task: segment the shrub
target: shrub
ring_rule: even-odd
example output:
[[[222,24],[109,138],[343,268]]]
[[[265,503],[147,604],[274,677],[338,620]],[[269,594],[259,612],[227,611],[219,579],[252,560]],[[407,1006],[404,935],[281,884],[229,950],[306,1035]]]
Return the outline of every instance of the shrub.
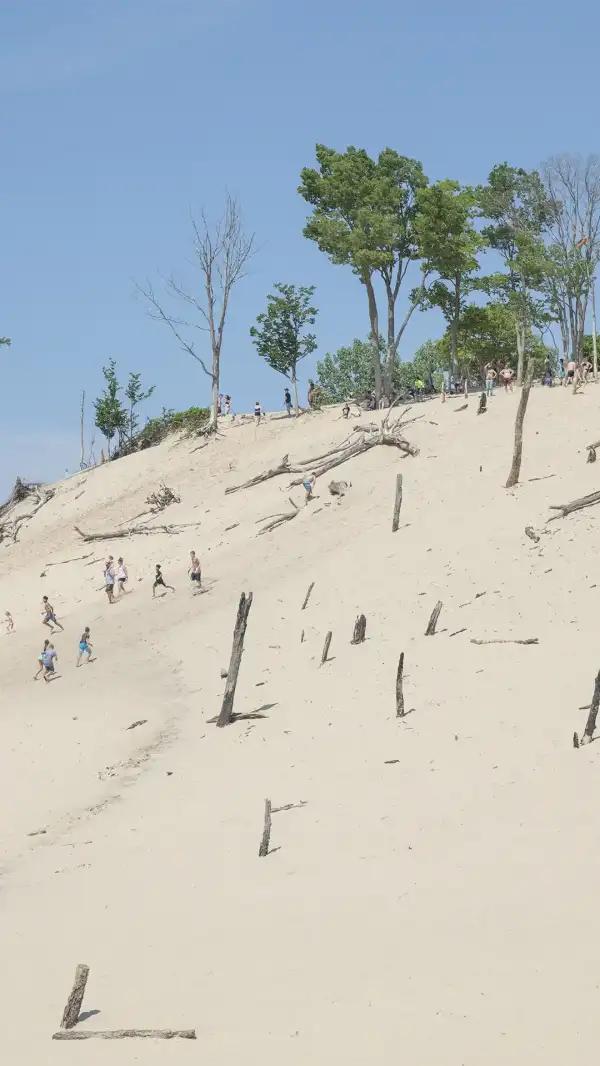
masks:
[[[163,408],[161,415],[149,420],[139,434],[137,438],[140,447],[144,448],[159,443],[172,433],[184,432],[190,435],[198,432],[210,418],[210,410],[206,408],[193,407],[185,411],[177,412],[171,409]]]

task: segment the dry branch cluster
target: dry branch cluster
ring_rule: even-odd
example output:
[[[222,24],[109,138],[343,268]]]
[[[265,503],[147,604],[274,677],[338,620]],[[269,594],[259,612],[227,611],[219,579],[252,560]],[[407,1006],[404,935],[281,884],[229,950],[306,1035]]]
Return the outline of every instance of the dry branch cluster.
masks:
[[[44,490],[39,483],[24,483],[21,478],[17,478],[12,491],[5,503],[0,506],[0,542],[8,541],[15,544],[22,526],[34,516],[55,494],[55,489]],[[15,508],[25,500],[30,500],[34,505],[33,509],[28,513],[12,517]]]
[[[173,503],[180,503],[181,499],[171,488],[162,483],[156,492],[151,494],[147,497],[146,502],[150,507],[153,514],[157,514]]]

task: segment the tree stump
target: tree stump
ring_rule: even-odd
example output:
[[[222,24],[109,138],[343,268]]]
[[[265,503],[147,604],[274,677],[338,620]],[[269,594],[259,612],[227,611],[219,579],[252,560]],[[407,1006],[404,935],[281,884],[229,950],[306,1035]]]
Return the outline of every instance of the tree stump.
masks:
[[[443,605],[442,601],[438,601],[432,612],[424,635],[435,635],[436,626]]]
[[[396,682],[396,717],[403,717],[405,713],[404,705],[403,686],[404,653],[404,652],[403,651],[400,655],[398,664]]]
[[[485,391],[482,391],[480,396],[479,405],[477,413],[479,415],[486,413],[487,409],[487,396]]]
[[[265,798],[264,825],[262,837],[259,849],[259,857],[264,857],[268,855],[270,840],[270,836],[272,821],[271,817],[272,809],[271,801]]]
[[[362,614],[357,617],[354,627],[353,636],[351,643],[353,644],[358,644],[364,642],[366,629],[366,616]]]
[[[243,647],[249,612],[252,604],[253,595],[251,591],[248,595],[242,593],[239,603],[234,631],[232,648],[221,712],[216,723],[218,727],[223,727],[231,723],[233,715],[233,706],[238,674],[241,662]]]
[[[89,974],[89,967],[84,964],[77,964],[73,986],[63,1013],[61,1024],[62,1029],[72,1029],[76,1024],[78,1020],[85,992],[86,985]]]
[[[395,498],[393,514],[392,529],[393,533],[397,531],[399,527],[400,513],[402,503],[403,489],[403,478],[402,473],[398,473],[396,480]]]
[[[332,631],[329,631],[326,636],[322,653],[321,662],[322,666],[327,660],[329,650],[332,638]]]

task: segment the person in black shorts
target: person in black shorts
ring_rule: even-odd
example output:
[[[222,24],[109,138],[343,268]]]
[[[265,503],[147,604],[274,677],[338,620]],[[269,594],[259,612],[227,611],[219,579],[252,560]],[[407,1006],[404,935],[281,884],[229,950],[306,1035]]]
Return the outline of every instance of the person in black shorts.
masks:
[[[153,585],[153,598],[155,598],[156,592],[156,588],[160,586],[170,590],[175,591],[174,587],[169,585],[165,583],[161,570],[161,566],[157,564],[156,566],[155,579]]]
[[[200,561],[193,550],[189,552],[191,561],[188,570],[191,580],[194,585],[194,591],[199,591],[201,586],[201,566]]]

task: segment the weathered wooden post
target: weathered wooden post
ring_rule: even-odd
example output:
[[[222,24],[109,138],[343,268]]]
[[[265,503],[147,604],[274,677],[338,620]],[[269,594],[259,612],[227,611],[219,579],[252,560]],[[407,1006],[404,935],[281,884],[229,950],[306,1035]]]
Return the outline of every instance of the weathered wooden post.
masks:
[[[251,591],[247,596],[243,592],[240,598],[234,631],[232,648],[221,712],[216,723],[218,727],[223,727],[231,723],[233,715],[233,706],[238,674],[241,662],[243,647],[249,612],[252,604],[253,595]]]

